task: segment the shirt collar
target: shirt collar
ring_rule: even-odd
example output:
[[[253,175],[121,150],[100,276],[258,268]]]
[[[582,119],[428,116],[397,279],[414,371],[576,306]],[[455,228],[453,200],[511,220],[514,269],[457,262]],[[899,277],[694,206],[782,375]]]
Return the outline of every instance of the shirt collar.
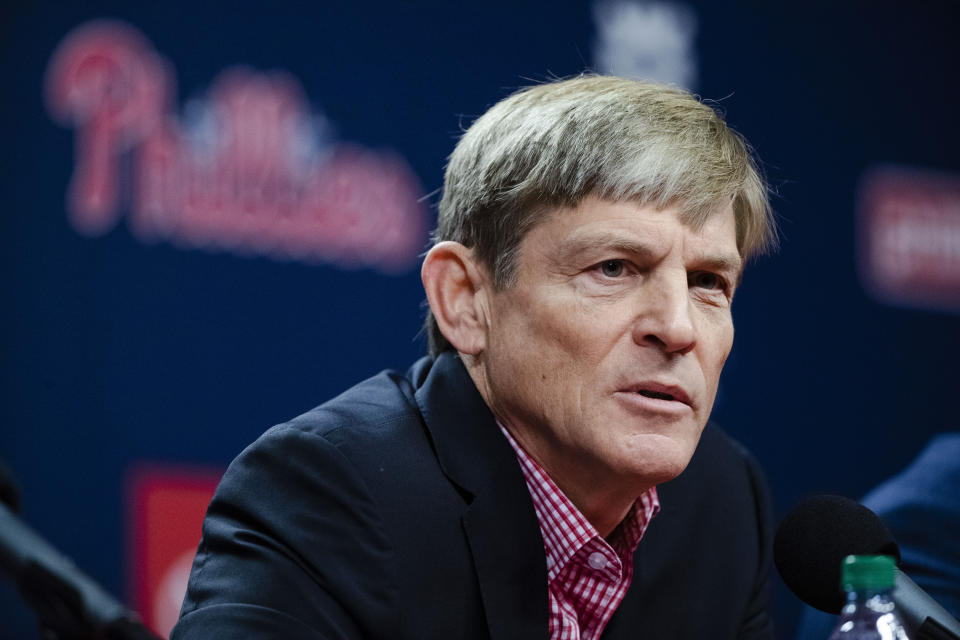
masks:
[[[497,424],[516,453],[531,496],[540,526],[545,548],[549,581],[553,580],[580,549],[590,541],[596,539],[610,546],[623,563],[629,562],[647,527],[660,508],[656,487],[652,487],[639,496],[623,519],[606,540],[602,539],[595,528],[569,499],[543,469],[519,444],[502,424]]]

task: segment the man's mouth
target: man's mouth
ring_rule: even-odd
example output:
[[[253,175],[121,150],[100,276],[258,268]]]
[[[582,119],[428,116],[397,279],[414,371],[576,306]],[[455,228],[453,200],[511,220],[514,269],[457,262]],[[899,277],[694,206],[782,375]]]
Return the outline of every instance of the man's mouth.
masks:
[[[638,384],[633,387],[632,391],[637,394],[648,398],[681,403],[687,405],[692,406],[692,402],[688,393],[681,386],[652,381],[647,381]]]
[[[672,400],[676,400],[672,394],[655,391],[647,390],[641,390],[637,393],[646,397],[674,401]]]

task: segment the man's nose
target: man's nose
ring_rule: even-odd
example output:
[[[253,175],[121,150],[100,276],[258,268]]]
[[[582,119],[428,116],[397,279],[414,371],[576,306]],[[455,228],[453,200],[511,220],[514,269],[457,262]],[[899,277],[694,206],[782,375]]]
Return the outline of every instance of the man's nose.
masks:
[[[682,278],[675,276],[669,279],[663,278],[649,284],[641,294],[642,300],[638,306],[638,314],[634,327],[634,341],[641,346],[651,346],[663,349],[665,352],[683,354],[692,350],[696,343],[696,333],[693,320],[692,302],[685,273]]]

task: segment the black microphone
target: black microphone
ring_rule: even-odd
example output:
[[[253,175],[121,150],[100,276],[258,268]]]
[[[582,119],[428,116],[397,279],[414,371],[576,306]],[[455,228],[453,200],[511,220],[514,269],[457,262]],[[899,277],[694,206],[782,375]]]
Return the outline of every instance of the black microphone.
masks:
[[[54,638],[76,640],[91,638],[103,638],[109,640],[157,640],[157,636],[147,630],[134,612],[128,610],[76,567],[73,562],[58,552],[16,517],[5,504],[0,504],[0,571],[9,573],[19,588],[21,595],[33,609],[42,628]],[[15,507],[18,493],[11,478],[0,465],[0,498]]]
[[[838,614],[847,600],[841,585],[841,561],[848,555],[892,555],[900,564],[900,551],[891,534],[879,517],[866,507],[848,498],[825,495],[810,498],[797,505],[781,522],[774,539],[774,560],[782,579],[796,596],[811,606],[829,613]],[[951,638],[960,640],[960,623],[898,568],[895,588],[890,594],[907,628],[925,638]]]

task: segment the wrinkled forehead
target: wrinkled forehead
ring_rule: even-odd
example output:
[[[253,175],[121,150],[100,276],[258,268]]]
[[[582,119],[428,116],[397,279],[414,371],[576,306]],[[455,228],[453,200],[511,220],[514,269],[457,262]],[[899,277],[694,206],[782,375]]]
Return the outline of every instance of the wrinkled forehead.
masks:
[[[526,228],[520,230],[520,243],[531,230],[563,212],[577,209],[585,202],[592,199],[611,204],[627,203],[643,208],[651,206],[657,211],[667,213],[676,214],[683,225],[695,233],[705,234],[707,239],[716,233],[718,242],[726,239],[726,234],[720,235],[721,231],[716,224],[720,218],[732,217],[736,234],[737,253],[743,258],[740,245],[741,221],[735,210],[732,197],[725,197],[714,201],[710,206],[692,207],[677,197],[661,202],[655,198],[642,194],[624,198],[612,198],[597,192],[591,192],[575,200],[549,203],[542,199],[531,205],[533,213]]]

